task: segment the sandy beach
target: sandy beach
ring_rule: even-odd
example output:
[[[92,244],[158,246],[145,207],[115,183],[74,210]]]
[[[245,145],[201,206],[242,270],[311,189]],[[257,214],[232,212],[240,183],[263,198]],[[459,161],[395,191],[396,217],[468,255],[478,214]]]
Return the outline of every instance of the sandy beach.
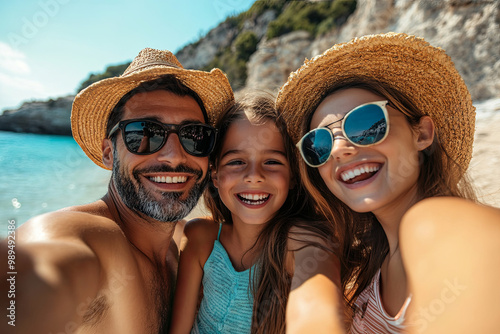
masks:
[[[475,105],[477,109],[476,128],[473,156],[469,169],[469,174],[473,181],[473,183],[476,187],[480,200],[484,203],[500,208],[500,169],[497,167],[500,162],[500,144],[498,138],[500,131],[500,99],[492,99]]]

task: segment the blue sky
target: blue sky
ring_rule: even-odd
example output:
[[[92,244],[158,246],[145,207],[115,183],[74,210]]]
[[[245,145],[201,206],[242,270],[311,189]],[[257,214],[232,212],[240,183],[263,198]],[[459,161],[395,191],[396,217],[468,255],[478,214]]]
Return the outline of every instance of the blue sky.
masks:
[[[17,107],[24,101],[38,99],[48,99],[75,93],[76,88],[91,73],[102,72],[107,65],[119,64],[133,59],[142,48],[149,47],[177,51],[183,46],[200,38],[230,15],[235,15],[250,8],[254,0],[146,0],[139,1],[120,0],[25,0],[21,1],[0,1],[0,110]]]

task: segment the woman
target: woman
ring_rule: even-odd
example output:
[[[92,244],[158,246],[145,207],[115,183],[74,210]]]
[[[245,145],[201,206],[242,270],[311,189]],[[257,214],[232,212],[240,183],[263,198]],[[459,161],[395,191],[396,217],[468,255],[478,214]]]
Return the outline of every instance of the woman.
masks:
[[[498,285],[500,260],[490,260],[491,254],[500,251],[500,210],[476,204],[474,193],[465,175],[472,153],[475,113],[467,87],[444,51],[431,46],[422,39],[404,34],[389,33],[358,38],[348,43],[335,45],[323,54],[305,63],[300,69],[291,75],[277,96],[277,106],[289,126],[291,138],[296,142],[302,157],[300,166],[305,185],[320,209],[334,225],[339,240],[343,240],[342,281],[345,299],[352,316],[350,328],[353,333],[395,333],[406,331],[437,333],[450,332],[493,332],[497,326],[496,315],[500,310],[495,301],[500,295]]]

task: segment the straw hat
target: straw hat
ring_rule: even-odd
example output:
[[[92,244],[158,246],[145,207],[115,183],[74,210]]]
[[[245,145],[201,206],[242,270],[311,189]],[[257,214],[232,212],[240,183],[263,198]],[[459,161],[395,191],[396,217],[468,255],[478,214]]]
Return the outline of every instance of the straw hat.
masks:
[[[209,123],[213,125],[219,113],[229,107],[234,101],[233,92],[225,74],[220,69],[214,69],[210,72],[184,69],[180,63],[170,51],[164,51],[147,48],[141,51],[121,76],[105,79],[97,82],[82,90],[75,98],[72,109],[71,120],[73,137],[90,159],[100,167],[107,169],[102,162],[102,151],[101,144],[106,135],[106,128],[109,115],[119,101],[124,95],[144,82],[155,80],[166,74],[173,75],[186,86],[196,92],[203,102],[208,117]]]
[[[304,63],[296,72],[291,73],[287,81],[281,88],[277,97],[277,107],[286,119],[293,141],[298,142],[303,134],[301,124],[302,120],[314,111],[330,88],[346,79],[360,77],[374,79],[403,93],[424,113],[434,120],[441,143],[452,158],[466,171],[471,159],[475,125],[475,112],[470,95],[466,86],[450,58],[442,49],[433,47],[421,38],[400,33],[387,33],[356,38],[347,43],[337,44],[320,55]]]

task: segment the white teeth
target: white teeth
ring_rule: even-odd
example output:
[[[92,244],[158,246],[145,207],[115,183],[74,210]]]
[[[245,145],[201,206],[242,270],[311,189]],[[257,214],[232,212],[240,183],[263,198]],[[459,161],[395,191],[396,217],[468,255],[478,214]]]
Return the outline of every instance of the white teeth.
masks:
[[[377,171],[381,168],[378,166],[364,166],[362,167],[357,167],[351,170],[342,172],[340,176],[344,182],[345,182],[358,176],[364,173],[372,173]]]
[[[237,195],[244,201],[242,202],[253,205],[258,205],[263,203],[268,199],[270,195],[268,194],[255,194],[241,193]]]
[[[150,180],[157,183],[165,183],[169,184],[178,183],[185,183],[187,180],[187,176],[177,176],[173,177],[167,176],[168,177],[162,176],[156,176],[154,177],[150,177]]]

